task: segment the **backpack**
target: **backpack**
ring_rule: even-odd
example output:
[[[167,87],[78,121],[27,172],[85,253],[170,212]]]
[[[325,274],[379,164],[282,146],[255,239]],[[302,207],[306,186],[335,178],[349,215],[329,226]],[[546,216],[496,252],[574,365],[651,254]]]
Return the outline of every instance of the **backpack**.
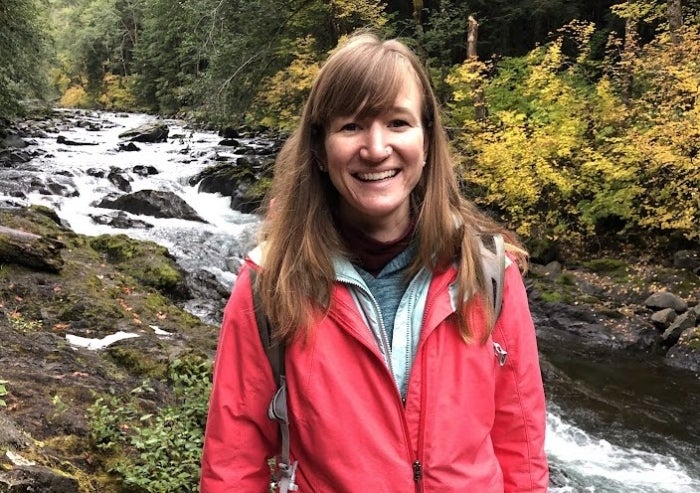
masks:
[[[299,490],[295,480],[297,461],[290,463],[290,452],[289,427],[287,409],[287,394],[285,370],[285,345],[273,340],[272,329],[263,309],[259,291],[255,287],[256,270],[251,270],[251,280],[256,321],[262,344],[273,372],[274,378],[278,388],[268,407],[268,417],[279,422],[281,439],[281,451],[271,475],[270,491],[278,491],[282,493]],[[482,254],[482,268],[486,277],[490,279],[492,288],[488,293],[490,302],[494,310],[494,319],[498,318],[501,310],[505,269],[505,247],[503,237],[499,234],[481,236]],[[507,353],[498,343],[494,341],[494,353],[501,367],[505,364]]]

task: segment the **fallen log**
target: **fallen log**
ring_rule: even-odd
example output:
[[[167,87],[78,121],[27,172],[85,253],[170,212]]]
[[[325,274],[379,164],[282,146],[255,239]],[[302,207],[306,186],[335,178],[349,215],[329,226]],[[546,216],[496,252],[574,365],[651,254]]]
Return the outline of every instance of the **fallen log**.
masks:
[[[11,263],[28,267],[33,269],[55,273],[60,272],[63,265],[63,261],[60,250],[66,246],[57,240],[30,233],[23,231],[0,226],[0,263]]]

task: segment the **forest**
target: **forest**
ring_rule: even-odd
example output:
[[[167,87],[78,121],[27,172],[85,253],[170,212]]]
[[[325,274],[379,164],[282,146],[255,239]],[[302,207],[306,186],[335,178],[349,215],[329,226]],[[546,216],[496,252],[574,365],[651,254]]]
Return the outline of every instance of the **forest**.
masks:
[[[675,0],[586,1],[548,0],[97,0],[4,0],[0,5],[0,116],[5,121],[24,116],[37,104],[117,111],[137,111],[184,118],[212,125],[238,125],[286,132],[293,128],[313,77],[327,54],[345,36],[363,27],[404,40],[416,49],[428,67],[444,109],[444,120],[454,149],[455,167],[467,196],[508,223],[536,252],[554,245],[580,251],[610,243],[662,250],[696,245],[700,240],[700,168],[697,157],[700,146],[700,2]]]

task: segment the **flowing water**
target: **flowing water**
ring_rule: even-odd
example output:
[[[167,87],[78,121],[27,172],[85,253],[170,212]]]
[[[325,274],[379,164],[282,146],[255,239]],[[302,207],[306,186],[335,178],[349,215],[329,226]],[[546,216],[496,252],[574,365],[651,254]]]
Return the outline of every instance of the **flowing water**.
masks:
[[[90,120],[98,124],[97,131],[78,126],[62,129],[60,134],[71,140],[94,143],[88,146],[67,146],[56,142],[56,135],[34,139],[35,147],[48,151],[22,167],[26,172],[44,177],[70,177],[69,185],[76,190],[72,197],[32,193],[25,202],[52,206],[75,232],[89,235],[122,233],[138,239],[151,240],[166,246],[184,268],[209,270],[227,287],[236,278],[226,267],[227,258],[242,245],[240,238],[256,230],[257,216],[237,212],[229,209],[229,199],[215,194],[198,193],[196,187],[188,184],[190,178],[215,162],[216,155],[233,157],[231,149],[217,146],[220,139],[214,132],[195,131],[176,121],[167,121],[171,137],[164,143],[138,144],[139,152],[117,152],[121,132],[154,120],[151,116],[140,114],[92,113],[80,115],[76,120]],[[541,348],[545,357],[565,378],[549,382],[546,450],[550,460],[555,485],[549,490],[555,493],[700,493],[700,383],[696,377],[674,373],[660,365],[639,358],[632,362],[590,357],[562,347],[548,347],[545,343]],[[183,198],[207,223],[142,216],[134,218],[153,224],[152,228],[117,229],[96,223],[92,218],[114,212],[94,207],[93,203],[107,195],[120,192],[108,179],[95,176],[94,169],[107,171],[120,170],[131,180],[132,191],[150,189],[171,191]],[[154,166],[159,173],[146,177],[132,171],[136,165]],[[76,116],[66,111],[66,117]]]

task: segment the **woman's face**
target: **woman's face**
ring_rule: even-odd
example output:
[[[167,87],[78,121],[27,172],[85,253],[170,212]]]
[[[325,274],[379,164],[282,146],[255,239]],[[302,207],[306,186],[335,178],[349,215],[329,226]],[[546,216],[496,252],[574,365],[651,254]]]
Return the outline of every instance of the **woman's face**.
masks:
[[[340,194],[340,217],[379,241],[392,241],[404,233],[409,223],[410,194],[421,178],[427,154],[427,143],[421,117],[422,95],[417,83],[413,77],[406,77],[407,81],[399,92],[392,108],[374,117],[360,117],[354,115],[332,119],[326,132],[325,143],[326,165],[331,181]]]

